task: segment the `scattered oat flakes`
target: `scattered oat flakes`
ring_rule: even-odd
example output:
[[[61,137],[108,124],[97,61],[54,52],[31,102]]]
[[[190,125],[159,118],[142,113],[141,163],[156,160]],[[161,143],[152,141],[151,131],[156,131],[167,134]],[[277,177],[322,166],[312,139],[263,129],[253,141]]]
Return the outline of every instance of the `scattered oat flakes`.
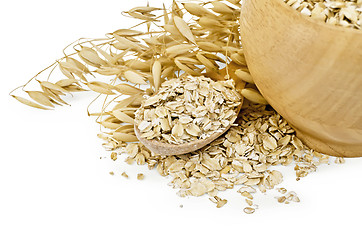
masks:
[[[279,203],[281,203],[285,202],[286,198],[285,196],[280,196],[282,197],[278,197],[277,199]]]
[[[362,0],[284,0],[288,5],[305,15],[325,22],[332,25],[336,25],[350,28],[361,29],[362,23]]]
[[[118,154],[116,152],[112,152],[111,155],[111,159],[115,161],[116,159],[117,161]]]
[[[225,199],[221,199],[221,200],[217,202],[217,208],[220,208],[224,206],[227,202],[227,200]]]
[[[245,200],[248,205],[251,206],[253,205],[253,201],[249,199],[246,198]]]
[[[112,171],[108,173],[113,176],[114,174],[114,172]]]
[[[288,191],[287,190],[286,188],[278,188],[276,189],[279,193],[284,194]]]
[[[256,189],[254,187],[250,186],[242,186],[237,192],[241,193],[246,191],[247,192],[252,193],[256,193]]]
[[[227,200],[225,199],[221,199],[220,197],[216,196],[213,197],[208,199],[217,205],[215,206],[218,208],[219,208],[223,207],[227,202]]]
[[[246,214],[251,214],[255,212],[255,209],[251,207],[246,207],[245,206],[244,211]]]
[[[253,197],[249,192],[245,191],[241,193],[242,196],[248,198],[249,199],[253,199]]]
[[[144,178],[144,174],[140,173],[138,174],[137,175],[137,179],[139,180],[143,180]]]
[[[288,201],[299,202],[300,202],[300,200],[296,193],[293,191],[291,191],[286,194],[286,198]]]
[[[126,177],[124,178],[129,178],[129,176],[125,173],[127,172],[122,172],[121,176]]]
[[[283,194],[283,195],[279,197],[275,197],[279,203],[289,204],[291,202],[300,202],[300,200],[296,193],[293,191],[289,191],[288,193],[285,189],[285,192],[283,187],[283,190],[279,190],[282,188],[278,189],[277,188],[278,192],[279,192]]]
[[[264,193],[268,190],[273,188],[282,182],[283,178],[282,174],[276,170],[269,170],[270,166],[288,165],[295,161],[297,165],[296,171],[297,177],[302,177],[315,170],[318,164],[319,159],[325,156],[307,149],[295,135],[294,131],[282,117],[273,110],[261,105],[251,105],[242,110],[237,122],[239,126],[234,126],[225,134],[207,146],[195,152],[173,156],[165,156],[155,155],[139,143],[130,143],[124,149],[131,159],[139,154],[144,155],[145,161],[137,164],[147,164],[150,169],[155,168],[163,176],[171,175],[172,179],[170,185],[175,188],[179,189],[178,195],[182,197],[189,196],[200,196],[207,193],[216,204],[220,201],[217,196],[218,192],[233,188],[237,185],[241,185],[238,192],[250,198],[249,194],[255,193],[257,188]],[[271,138],[275,139],[277,147],[265,141],[275,142]],[[286,193],[286,189],[280,188],[279,191]]]
[[[344,158],[342,157],[338,157],[335,159],[335,163],[338,164],[344,164],[346,162]]]

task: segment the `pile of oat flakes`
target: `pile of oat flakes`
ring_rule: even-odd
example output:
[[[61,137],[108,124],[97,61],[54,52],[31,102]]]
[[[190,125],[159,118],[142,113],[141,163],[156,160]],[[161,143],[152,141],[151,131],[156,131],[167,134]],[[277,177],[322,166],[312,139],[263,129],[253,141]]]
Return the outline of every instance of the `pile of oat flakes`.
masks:
[[[158,92],[145,100],[135,114],[135,124],[141,132],[141,138],[152,139],[173,144],[179,144],[207,138],[217,132],[222,132],[230,126],[235,120],[237,116],[236,112],[238,107],[241,103],[241,95],[235,88],[235,84],[233,80],[221,81],[213,81],[212,79],[201,76],[197,77],[185,76],[184,77],[172,79],[167,81],[162,84]]]
[[[220,191],[236,188],[248,205],[243,211],[249,214],[255,212],[257,206],[253,201],[253,195],[258,191],[264,193],[274,188],[283,181],[283,175],[277,170],[270,170],[270,167],[279,165],[286,166],[294,164],[297,178],[303,177],[316,170],[317,166],[329,162],[329,157],[309,149],[295,136],[295,132],[282,117],[269,106],[247,103],[243,108],[237,120],[238,125],[230,128],[228,132],[207,146],[195,152],[174,156],[162,156],[154,154],[140,143],[130,143],[121,151],[128,154],[126,161],[129,165],[135,162],[139,165],[147,164],[149,169],[156,168],[160,175],[171,177],[171,185],[179,190],[178,195],[182,197],[189,196],[201,196],[207,193],[218,208],[226,205],[227,201],[217,196]],[[300,201],[296,193],[290,192],[283,188],[276,189],[284,195],[276,199],[281,203],[298,202]]]
[[[318,19],[332,25],[336,25],[350,28],[361,29],[362,23],[362,0],[284,0],[288,5],[305,15],[313,18]]]

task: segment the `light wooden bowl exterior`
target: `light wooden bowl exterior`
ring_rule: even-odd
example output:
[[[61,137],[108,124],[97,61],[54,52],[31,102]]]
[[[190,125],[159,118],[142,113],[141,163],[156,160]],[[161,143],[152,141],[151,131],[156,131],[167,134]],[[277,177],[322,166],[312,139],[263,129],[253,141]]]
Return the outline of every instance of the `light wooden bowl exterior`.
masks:
[[[329,25],[303,15],[290,7],[281,0],[244,0],[241,13],[241,30],[243,46],[248,66],[258,88],[274,109],[286,119],[296,129],[297,135],[306,145],[313,149],[332,156],[357,157],[362,157],[362,31]]]

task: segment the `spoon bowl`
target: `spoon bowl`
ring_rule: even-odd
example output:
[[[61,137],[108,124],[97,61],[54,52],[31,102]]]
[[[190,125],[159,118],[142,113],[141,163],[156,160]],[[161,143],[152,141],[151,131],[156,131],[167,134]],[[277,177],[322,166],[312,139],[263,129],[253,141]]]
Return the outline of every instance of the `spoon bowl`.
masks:
[[[214,133],[207,138],[180,144],[172,144],[163,142],[156,140],[151,140],[141,137],[141,133],[136,124],[134,127],[134,129],[136,136],[141,143],[154,153],[167,156],[170,155],[177,155],[189,153],[197,150],[207,145],[228,131],[232,124],[232,123],[222,131]],[[219,73],[208,74],[208,78],[209,77],[216,81],[223,81],[228,72],[229,73],[229,77],[235,81],[236,89],[240,90],[245,87],[245,82],[239,80],[235,74],[234,71],[240,67],[235,64],[231,62],[227,67],[221,69]],[[238,115],[242,107],[244,98],[241,97],[240,103],[234,114]]]
[[[172,144],[163,142],[156,140],[151,140],[144,138],[140,137],[141,133],[137,126],[135,124],[134,129],[136,136],[143,145],[154,153],[165,156],[172,155],[179,155],[188,153],[193,152],[207,145],[228,131],[231,126],[231,124],[221,132],[216,132],[207,138],[193,141],[181,144]],[[240,113],[241,103],[237,110],[236,114]]]

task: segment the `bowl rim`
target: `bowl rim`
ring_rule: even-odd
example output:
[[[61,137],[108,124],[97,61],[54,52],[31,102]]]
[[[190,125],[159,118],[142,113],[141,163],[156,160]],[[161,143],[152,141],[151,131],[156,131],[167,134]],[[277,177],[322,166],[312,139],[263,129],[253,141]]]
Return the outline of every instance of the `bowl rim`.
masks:
[[[334,31],[338,31],[342,33],[344,32],[348,32],[352,34],[360,35],[361,38],[362,36],[362,29],[348,28],[342,26],[336,25],[332,25],[324,22],[320,20],[315,19],[309,16],[307,16],[298,11],[294,9],[285,2],[283,1],[285,0],[267,0],[269,1],[273,1],[279,4],[280,4],[280,6],[290,12],[290,14],[294,14],[296,16],[301,16],[307,21],[313,24],[319,25],[320,26],[324,28],[328,28]],[[249,1],[251,0],[246,0]]]

